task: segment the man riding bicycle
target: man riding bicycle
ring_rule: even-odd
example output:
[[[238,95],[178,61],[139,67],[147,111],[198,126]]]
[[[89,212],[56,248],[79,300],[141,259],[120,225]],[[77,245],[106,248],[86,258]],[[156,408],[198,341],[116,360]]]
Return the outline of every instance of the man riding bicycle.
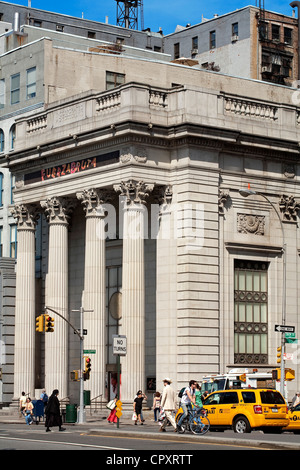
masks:
[[[180,430],[184,419],[185,419],[189,412],[190,411],[192,411],[192,404],[195,405],[195,391],[197,382],[195,380],[191,380],[189,383],[189,387],[187,387],[184,391],[182,396],[181,399],[180,405],[183,411],[183,413],[179,420],[177,424],[177,430],[179,429]]]

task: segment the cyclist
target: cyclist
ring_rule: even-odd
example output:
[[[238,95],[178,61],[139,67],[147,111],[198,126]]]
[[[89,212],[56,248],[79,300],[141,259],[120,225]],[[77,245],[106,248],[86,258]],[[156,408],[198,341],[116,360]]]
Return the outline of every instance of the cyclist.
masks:
[[[198,383],[196,383],[195,396],[195,406],[198,414],[200,412],[203,407],[201,391],[201,389]]]
[[[189,411],[192,411],[192,404],[196,405],[195,404],[195,391],[197,382],[195,380],[191,380],[189,383],[189,387],[185,388],[185,389],[181,398],[180,406],[182,407],[183,411],[183,413],[179,420],[177,424],[177,430],[180,430],[183,421],[188,414]]]

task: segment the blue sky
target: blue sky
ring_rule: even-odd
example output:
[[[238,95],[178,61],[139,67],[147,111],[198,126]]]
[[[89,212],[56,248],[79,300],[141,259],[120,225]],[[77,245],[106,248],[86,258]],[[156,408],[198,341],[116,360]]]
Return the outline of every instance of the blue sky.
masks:
[[[165,35],[173,32],[178,24],[185,26],[187,23],[196,24],[200,22],[202,17],[209,19],[216,14],[221,15],[249,5],[256,6],[259,0],[229,0],[226,2],[218,0],[211,0],[207,3],[200,0],[144,0],[144,27],[150,27],[152,31],[158,31],[161,26]],[[88,0],[31,0],[31,7],[78,17],[84,16],[85,19],[105,22],[105,17],[108,16],[110,24],[116,24],[116,6],[117,4],[115,0],[98,0],[94,1]],[[284,2],[281,0],[265,0],[265,9],[292,16],[292,9],[289,5],[290,1]],[[9,3],[24,5],[28,4],[28,0],[15,0]]]

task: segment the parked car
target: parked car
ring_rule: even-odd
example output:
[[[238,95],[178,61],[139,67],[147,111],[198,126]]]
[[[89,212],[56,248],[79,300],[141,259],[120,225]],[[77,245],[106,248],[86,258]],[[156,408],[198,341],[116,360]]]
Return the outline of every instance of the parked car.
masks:
[[[283,397],[278,391],[270,389],[236,389],[234,390],[226,390],[213,392],[204,400],[203,405],[208,412],[208,416],[211,426],[211,430],[216,429],[226,429],[231,428],[237,433],[248,433],[255,429],[260,429],[266,432],[281,432],[283,428],[287,426],[289,422],[288,417],[288,409],[285,401]]]

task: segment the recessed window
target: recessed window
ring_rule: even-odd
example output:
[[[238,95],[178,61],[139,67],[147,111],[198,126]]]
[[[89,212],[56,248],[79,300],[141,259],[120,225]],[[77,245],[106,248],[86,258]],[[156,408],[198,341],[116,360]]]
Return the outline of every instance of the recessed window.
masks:
[[[210,34],[210,49],[212,49],[216,48],[216,31],[211,31]]]
[[[0,109],[3,109],[5,105],[5,81],[6,80],[2,79],[0,81]]]
[[[3,129],[0,129],[0,152],[4,152],[4,150],[5,138]]]
[[[30,99],[35,97],[36,95],[36,68],[34,67],[27,70],[26,87],[26,99]]]
[[[293,36],[292,38],[293,30],[290,28],[288,28],[284,27],[284,42],[289,45],[292,45]]]
[[[280,26],[275,24],[272,24],[272,40],[279,41],[280,37]]]
[[[175,43],[174,46],[174,59],[178,59],[180,56],[180,43]]]
[[[235,260],[234,271],[235,280],[234,287],[234,364],[266,364],[268,360],[268,263],[264,262],[252,261]]]
[[[19,103],[20,99],[20,73],[11,76],[11,105]]]
[[[114,88],[125,83],[125,74],[121,74],[107,71],[106,74],[106,90],[109,90]]]

